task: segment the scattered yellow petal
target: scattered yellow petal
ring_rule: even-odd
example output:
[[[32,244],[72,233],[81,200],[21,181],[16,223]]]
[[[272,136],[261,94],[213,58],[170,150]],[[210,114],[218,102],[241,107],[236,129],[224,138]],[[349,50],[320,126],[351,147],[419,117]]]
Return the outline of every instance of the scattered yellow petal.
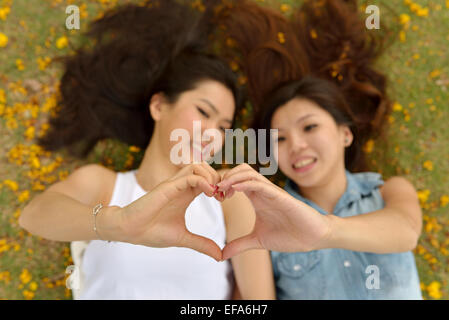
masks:
[[[29,286],[30,290],[35,291],[37,290],[38,286],[38,284],[34,281],[32,282],[31,282]]]
[[[396,101],[393,105],[393,110],[397,112],[399,112],[403,110],[403,109],[402,105],[397,102]]]
[[[432,171],[433,169],[433,162],[429,160],[428,160],[423,163],[423,167],[429,171]]]
[[[21,192],[18,197],[18,201],[20,202],[24,202],[28,200],[30,195],[28,190],[24,190],[26,191]]]
[[[278,34],[278,39],[281,44],[285,43],[285,37],[284,33],[280,32]]]
[[[28,284],[26,283],[30,282],[32,277],[30,273],[27,269],[23,269],[19,277],[21,281],[22,284]]]
[[[23,71],[25,68],[23,61],[20,59],[16,59],[16,66],[19,71]]]
[[[431,282],[427,288],[427,289],[429,296],[435,299],[440,299],[442,296],[442,294],[440,290],[441,286],[441,285],[438,281],[434,281],[432,282]]]
[[[428,7],[424,8],[417,10],[416,14],[421,17],[427,17],[429,13],[429,9],[427,8]]]
[[[373,151],[374,145],[374,140],[371,139],[367,141],[363,148],[363,151],[366,153],[371,153]]]
[[[290,11],[291,8],[290,5],[286,4],[282,4],[280,8],[283,13],[285,13],[289,11]]]
[[[406,35],[405,31],[401,30],[399,34],[399,38],[401,42],[405,42],[406,40]]]
[[[402,14],[399,16],[400,22],[403,25],[408,25],[410,21],[410,16],[407,14]]]
[[[10,8],[8,7],[2,7],[4,8],[0,8],[0,19],[4,21],[5,21],[10,12]]]
[[[444,195],[440,197],[440,206],[442,207],[446,207],[449,203],[449,197],[448,195]]]
[[[35,294],[34,293],[34,292],[28,290],[24,290],[22,293],[23,295],[26,300],[30,300],[33,299]]]
[[[12,191],[16,191],[18,190],[18,186],[17,182],[10,180],[5,180],[4,179],[3,184],[8,186]]]
[[[0,48],[5,47],[6,47],[6,46],[8,43],[8,37],[4,34],[0,32]]]
[[[422,190],[417,191],[418,197],[420,201],[421,204],[424,204],[428,199],[430,194],[430,190],[426,189]]]
[[[441,72],[439,69],[436,69],[432,71],[429,75],[431,78],[435,78],[439,76],[440,76]]]
[[[63,49],[63,48],[67,47],[68,43],[68,38],[65,36],[61,36],[63,37],[58,38],[56,42],[56,47],[59,49]]]

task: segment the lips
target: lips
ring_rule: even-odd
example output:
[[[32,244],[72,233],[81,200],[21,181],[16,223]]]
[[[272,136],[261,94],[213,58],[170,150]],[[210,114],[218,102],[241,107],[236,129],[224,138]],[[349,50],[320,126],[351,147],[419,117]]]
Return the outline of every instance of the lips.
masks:
[[[317,158],[309,156],[302,156],[304,157],[299,157],[295,159],[295,160],[292,164],[292,168],[295,172],[299,173],[303,173],[308,171],[314,167],[317,162]]]

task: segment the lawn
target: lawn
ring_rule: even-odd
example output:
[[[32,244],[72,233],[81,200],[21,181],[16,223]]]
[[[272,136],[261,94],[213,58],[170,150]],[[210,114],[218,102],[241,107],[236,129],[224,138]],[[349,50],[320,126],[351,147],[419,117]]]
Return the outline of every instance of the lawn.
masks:
[[[87,163],[99,163],[118,172],[137,168],[144,152],[116,141],[100,141],[94,151],[83,161],[72,158],[65,152],[45,152],[35,145],[35,138],[45,129],[48,116],[55,110],[58,80],[62,72],[58,65],[51,62],[52,58],[69,53],[80,41],[89,21],[97,17],[108,8],[123,3],[140,1],[100,0],[91,1],[49,0],[0,0],[0,257],[0,299],[71,299],[71,292],[66,287],[66,267],[72,264],[69,244],[50,241],[34,236],[20,228],[17,221],[21,211],[30,200],[53,183],[64,178],[77,167]],[[449,147],[449,131],[447,127],[449,112],[449,53],[449,0],[427,1],[380,0],[361,2],[361,11],[363,5],[374,4],[379,6],[381,21],[397,34],[395,43],[389,47],[378,64],[388,76],[390,97],[394,102],[394,110],[389,120],[391,125],[387,141],[371,140],[364,150],[369,154],[372,171],[382,172],[384,179],[396,175],[404,176],[412,182],[418,191],[424,215],[423,232],[415,252],[423,294],[426,299],[449,299]],[[81,11],[81,30],[67,30],[65,24],[67,16],[64,9],[70,4],[78,5]],[[264,0],[261,4],[274,6],[287,15],[302,1],[290,0]]]

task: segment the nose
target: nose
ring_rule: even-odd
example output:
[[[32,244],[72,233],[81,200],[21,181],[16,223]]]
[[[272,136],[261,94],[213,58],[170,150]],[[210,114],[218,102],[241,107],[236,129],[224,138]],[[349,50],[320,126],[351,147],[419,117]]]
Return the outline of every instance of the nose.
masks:
[[[307,148],[308,145],[305,139],[298,136],[299,135],[293,134],[292,134],[289,140],[290,140],[290,153],[294,154],[306,148]]]

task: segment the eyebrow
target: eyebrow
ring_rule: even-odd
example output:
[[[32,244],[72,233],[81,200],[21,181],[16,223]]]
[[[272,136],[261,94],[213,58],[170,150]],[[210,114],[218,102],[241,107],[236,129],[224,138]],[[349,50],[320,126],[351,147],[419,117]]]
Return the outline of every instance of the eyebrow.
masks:
[[[219,113],[217,109],[211,102],[206,99],[198,99],[201,101],[205,103],[210,106],[210,107],[216,114],[220,114]],[[232,126],[232,121],[227,119],[225,120],[223,120],[231,124]]]
[[[297,124],[301,122],[310,117],[315,116],[315,114],[309,114],[307,115],[302,117],[297,120],[296,123]],[[279,131],[283,131],[285,129],[279,128],[278,129]]]

